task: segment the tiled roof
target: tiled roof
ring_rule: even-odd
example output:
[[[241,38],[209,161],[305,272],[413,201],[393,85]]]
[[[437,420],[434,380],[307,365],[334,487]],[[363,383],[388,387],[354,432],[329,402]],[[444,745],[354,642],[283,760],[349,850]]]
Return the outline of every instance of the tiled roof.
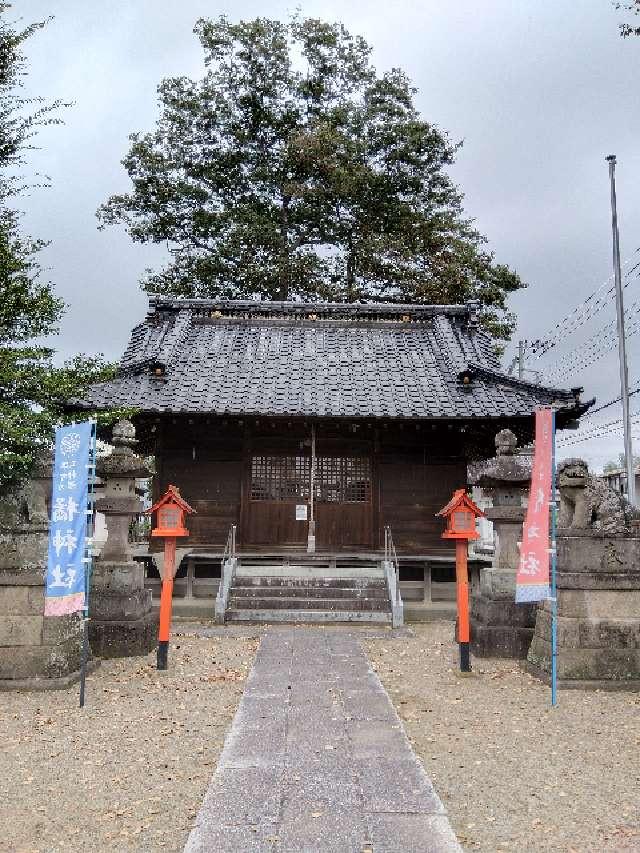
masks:
[[[165,299],[153,296],[146,320],[134,328],[116,379],[90,387],[80,404],[87,408],[131,407],[148,412],[283,416],[401,418],[405,419],[514,417],[531,415],[536,406],[552,404],[578,415],[583,409],[570,391],[548,388],[515,379],[501,372],[489,336],[476,326],[476,304],[464,306],[369,305],[314,304]],[[471,380],[467,386],[460,379],[465,372]]]

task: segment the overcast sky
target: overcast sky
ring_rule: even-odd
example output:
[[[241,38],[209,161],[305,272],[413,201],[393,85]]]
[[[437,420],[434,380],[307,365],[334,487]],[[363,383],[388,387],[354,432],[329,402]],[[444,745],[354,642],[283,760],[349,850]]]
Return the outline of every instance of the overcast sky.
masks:
[[[640,115],[638,97],[640,74],[640,38],[621,40],[617,27],[620,16],[608,0],[482,0],[394,0],[316,0],[300,4],[306,15],[342,21],[351,32],[362,34],[373,46],[374,62],[380,72],[397,65],[406,71],[419,89],[416,100],[422,115],[465,144],[451,173],[466,195],[466,210],[489,240],[498,260],[513,266],[530,286],[510,302],[520,321],[516,338],[535,339],[545,334],[611,276],[611,227],[606,154],[616,153],[621,250],[623,263],[640,245]],[[56,345],[63,358],[81,351],[119,358],[132,326],[143,318],[147,302],[137,283],[144,268],[162,264],[163,248],[134,245],[121,228],[98,231],[95,210],[110,194],[128,189],[128,178],[120,162],[128,147],[128,133],[152,129],[157,115],[156,86],[163,77],[181,74],[197,77],[203,72],[202,53],[192,30],[197,17],[286,17],[296,3],[199,0],[16,0],[14,8],[27,22],[54,15],[54,20],[28,43],[29,93],[72,101],[63,125],[42,131],[28,166],[50,176],[53,186],[24,198],[25,231],[52,241],[43,257],[57,290],[69,306]],[[531,367],[540,368],[569,353],[557,384],[582,386],[602,404],[619,395],[619,379],[616,350],[582,369],[576,365],[579,344],[615,317],[614,302],[609,298],[601,311]],[[600,465],[623,450],[618,433],[566,448]],[[630,388],[640,386],[640,335],[629,336]],[[629,307],[639,297],[640,277],[632,277],[624,293]],[[621,417],[618,404],[589,420],[607,422]],[[631,409],[640,412],[640,394]]]

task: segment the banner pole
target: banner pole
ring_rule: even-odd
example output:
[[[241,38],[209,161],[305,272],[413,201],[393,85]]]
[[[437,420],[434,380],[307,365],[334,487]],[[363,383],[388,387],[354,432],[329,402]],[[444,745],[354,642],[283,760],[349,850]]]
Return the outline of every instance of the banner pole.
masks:
[[[557,500],[556,463],[556,418],[555,411],[552,411],[552,466],[551,489],[552,501],[551,524],[551,608],[552,612],[551,661],[551,697],[552,707],[556,707],[557,701],[557,585],[556,580],[557,558],[556,532]]]
[[[85,587],[84,592],[83,625],[80,677],[80,686],[79,705],[82,709],[85,704],[85,691],[86,673],[89,651],[89,636],[88,632],[89,612],[89,594],[92,570],[93,552],[94,522],[95,479],[96,459],[96,420],[91,420],[91,437],[87,475],[88,479],[88,495],[86,511],[87,515],[87,531],[84,564]]]

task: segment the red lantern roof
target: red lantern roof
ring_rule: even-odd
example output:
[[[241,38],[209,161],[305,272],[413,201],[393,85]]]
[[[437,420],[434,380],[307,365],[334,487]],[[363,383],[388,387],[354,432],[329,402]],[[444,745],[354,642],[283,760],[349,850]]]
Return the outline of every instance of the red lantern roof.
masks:
[[[145,511],[145,514],[151,514],[167,503],[171,502],[177,505],[187,514],[197,514],[195,510],[181,497],[178,487],[173,485],[169,485],[165,493],[155,504]]]
[[[442,534],[442,538],[448,539],[471,540],[479,538],[475,525],[476,518],[486,515],[467,495],[465,489],[455,491],[453,497],[445,507],[435,515],[446,518],[447,522],[447,528]]]
[[[485,513],[468,497],[466,490],[462,488],[455,491],[453,496],[447,505],[436,514],[436,516],[443,517],[449,516],[454,510],[458,509],[462,506],[472,511],[478,517],[484,517]]]

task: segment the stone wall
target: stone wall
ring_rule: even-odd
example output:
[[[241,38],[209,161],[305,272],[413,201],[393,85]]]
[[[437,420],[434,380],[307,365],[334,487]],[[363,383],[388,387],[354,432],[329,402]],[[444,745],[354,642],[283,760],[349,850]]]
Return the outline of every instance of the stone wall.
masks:
[[[588,687],[604,689],[640,689],[640,538],[636,536],[608,536],[596,531],[560,531],[557,538],[558,558],[557,589],[558,615],[558,644],[557,667],[558,685],[565,687]],[[535,631],[528,657],[528,669],[548,681],[551,670],[551,603],[546,601],[538,611]]]
[[[79,677],[82,637],[81,614],[58,617],[44,617],[44,597],[49,523],[47,507],[51,478],[51,462],[48,458],[38,466],[31,481],[0,501],[0,689],[39,688],[62,687]]]

